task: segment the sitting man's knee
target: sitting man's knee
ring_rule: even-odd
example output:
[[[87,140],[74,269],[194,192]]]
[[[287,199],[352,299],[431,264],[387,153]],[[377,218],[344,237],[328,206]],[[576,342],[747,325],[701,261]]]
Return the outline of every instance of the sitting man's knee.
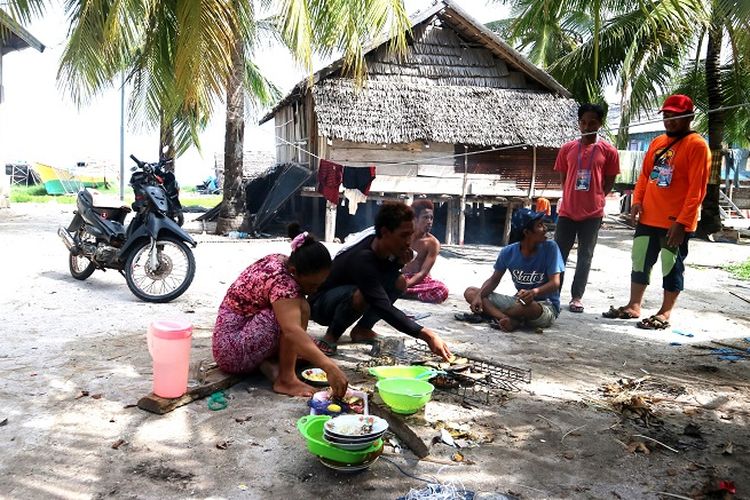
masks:
[[[354,310],[360,313],[364,312],[367,309],[368,305],[366,301],[364,296],[358,288],[352,295],[352,306]]]
[[[473,301],[479,291],[480,290],[476,287],[469,287],[465,290],[464,295],[464,297],[467,302],[469,302]]]

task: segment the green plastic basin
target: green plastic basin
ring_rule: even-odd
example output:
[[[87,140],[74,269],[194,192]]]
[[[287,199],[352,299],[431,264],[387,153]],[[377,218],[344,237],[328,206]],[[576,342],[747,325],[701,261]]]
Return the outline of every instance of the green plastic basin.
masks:
[[[387,378],[376,383],[376,386],[383,401],[390,407],[393,412],[401,414],[412,414],[420,410],[429,401],[434,390],[434,386],[427,381],[404,378]]]
[[[369,373],[375,376],[379,380],[390,378],[401,378],[426,380],[433,377],[437,374],[436,370],[425,366],[411,365],[396,365],[392,366],[379,366],[369,368]]]
[[[306,439],[308,450],[314,455],[345,464],[358,464],[375,458],[382,452],[383,444],[382,439],[378,439],[369,447],[363,450],[351,451],[338,448],[328,443],[324,439],[324,425],[331,417],[327,415],[321,415],[317,416],[309,415],[301,418],[297,421],[297,427],[301,435]]]

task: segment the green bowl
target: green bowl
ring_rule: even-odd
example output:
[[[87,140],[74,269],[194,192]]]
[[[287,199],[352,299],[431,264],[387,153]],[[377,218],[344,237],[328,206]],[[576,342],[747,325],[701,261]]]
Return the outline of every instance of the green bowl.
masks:
[[[426,380],[433,377],[437,374],[437,371],[429,367],[416,365],[396,365],[392,366],[379,366],[369,368],[369,373],[373,375],[379,380],[391,378],[400,378]]]
[[[427,381],[404,378],[389,378],[378,381],[376,385],[381,398],[391,409],[393,412],[401,414],[413,414],[420,410],[429,401],[434,390],[434,386]]]
[[[306,439],[308,450],[314,455],[345,464],[359,464],[379,456],[382,451],[383,445],[382,439],[378,439],[369,447],[363,450],[351,451],[338,448],[330,444],[324,440],[324,425],[331,417],[327,415],[321,415],[317,416],[309,415],[301,418],[297,421],[297,427],[301,435]]]

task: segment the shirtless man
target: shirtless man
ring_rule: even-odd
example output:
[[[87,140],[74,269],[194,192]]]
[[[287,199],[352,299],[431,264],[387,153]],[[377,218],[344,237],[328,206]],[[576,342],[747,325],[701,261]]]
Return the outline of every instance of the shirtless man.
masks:
[[[403,298],[420,300],[429,303],[442,303],[448,298],[448,290],[444,283],[431,278],[429,273],[435,263],[440,250],[440,243],[430,232],[432,228],[434,217],[434,206],[431,200],[421,199],[411,203],[415,214],[415,230],[411,242],[411,248],[416,252],[416,256],[403,270],[407,288]]]

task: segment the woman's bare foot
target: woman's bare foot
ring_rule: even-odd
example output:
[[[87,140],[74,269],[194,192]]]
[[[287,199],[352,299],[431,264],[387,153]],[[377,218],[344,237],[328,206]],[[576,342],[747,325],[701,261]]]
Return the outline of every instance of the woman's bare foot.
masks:
[[[274,392],[295,397],[310,397],[315,393],[315,389],[312,387],[295,378],[290,380],[282,380],[278,377],[273,384],[273,388]]]
[[[353,343],[364,343],[371,342],[377,339],[378,335],[372,330],[359,327],[355,326],[350,333],[351,338]]]

